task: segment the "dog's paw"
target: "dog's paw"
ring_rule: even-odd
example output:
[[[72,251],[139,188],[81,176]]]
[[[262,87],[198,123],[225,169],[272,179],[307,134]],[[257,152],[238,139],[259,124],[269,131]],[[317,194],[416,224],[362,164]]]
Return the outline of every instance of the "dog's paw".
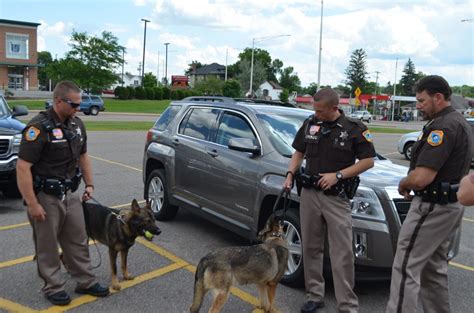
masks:
[[[124,280],[133,280],[135,277],[133,275],[127,274],[129,275],[124,275]]]
[[[111,288],[114,290],[119,291],[117,290],[121,290],[121,286],[117,283],[116,284],[112,284]]]

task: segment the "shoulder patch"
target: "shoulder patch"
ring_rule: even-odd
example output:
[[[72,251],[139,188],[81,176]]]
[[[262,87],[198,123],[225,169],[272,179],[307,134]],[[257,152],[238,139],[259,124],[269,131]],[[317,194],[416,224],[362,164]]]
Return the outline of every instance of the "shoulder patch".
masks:
[[[34,126],[31,126],[26,130],[25,135],[25,139],[28,141],[35,141],[40,133],[40,130]]]
[[[441,145],[443,143],[444,133],[442,130],[432,130],[428,136],[427,140],[428,144],[429,144],[434,147]]]
[[[370,132],[370,130],[366,129],[368,130],[365,130],[362,134],[363,136],[366,140],[367,141],[372,143],[373,141],[373,136]]]

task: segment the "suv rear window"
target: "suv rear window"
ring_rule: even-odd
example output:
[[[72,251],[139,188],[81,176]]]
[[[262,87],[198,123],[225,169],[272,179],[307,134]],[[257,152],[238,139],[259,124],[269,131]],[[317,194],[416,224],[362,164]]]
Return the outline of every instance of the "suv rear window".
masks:
[[[163,131],[167,128],[170,123],[174,118],[182,106],[174,105],[173,106],[169,106],[161,115],[160,117],[155,124],[154,127],[156,130]]]
[[[208,140],[210,132],[216,121],[220,110],[216,109],[206,108],[194,108],[188,113],[186,117],[182,122],[179,128],[179,133],[185,135],[199,139]]]
[[[101,101],[100,97],[96,96],[91,96],[91,101],[94,102],[101,102]]]

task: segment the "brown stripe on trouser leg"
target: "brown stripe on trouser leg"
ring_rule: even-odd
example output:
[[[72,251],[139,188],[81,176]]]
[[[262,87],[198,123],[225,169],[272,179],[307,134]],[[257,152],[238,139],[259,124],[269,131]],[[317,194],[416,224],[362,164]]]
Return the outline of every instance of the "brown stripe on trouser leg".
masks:
[[[420,290],[420,281],[422,282],[421,286],[424,290],[421,294],[422,298],[431,291],[437,294],[436,299],[421,299],[425,312],[449,312],[448,288],[445,283],[447,279],[446,250],[446,243],[454,228],[459,224],[462,217],[463,207],[456,203],[441,206],[441,205],[422,202],[420,197],[414,197],[410,209],[400,231],[396,255],[393,266],[390,298],[385,312],[416,312]],[[427,280],[429,275],[434,273],[432,268],[437,268],[437,276]],[[435,307],[430,310],[430,305]]]

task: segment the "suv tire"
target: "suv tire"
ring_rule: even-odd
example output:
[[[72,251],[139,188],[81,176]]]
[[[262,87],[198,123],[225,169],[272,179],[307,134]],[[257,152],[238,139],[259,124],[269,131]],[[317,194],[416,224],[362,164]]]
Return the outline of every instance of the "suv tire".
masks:
[[[284,238],[288,243],[290,247],[290,250],[288,266],[289,268],[291,263],[294,268],[292,273],[285,272],[285,274],[280,281],[287,286],[296,287],[300,287],[304,286],[304,273],[302,253],[302,245],[300,223],[299,216],[299,212],[294,208],[289,208],[286,213],[284,219],[285,224],[284,228],[285,232],[284,233],[285,237]],[[295,249],[299,244],[299,252],[296,252]]]
[[[96,106],[92,106],[89,111],[91,115],[95,116],[99,114],[99,108]]]
[[[146,201],[150,203],[150,206],[157,220],[164,221],[173,219],[176,215],[178,211],[178,207],[169,203],[169,196],[167,190],[166,178],[163,169],[156,169],[151,172],[147,178],[145,186],[145,197]]]
[[[412,142],[407,142],[409,143],[405,144],[404,151],[404,155],[406,159],[406,160],[410,160],[411,158],[412,151],[412,147],[414,143]]]

